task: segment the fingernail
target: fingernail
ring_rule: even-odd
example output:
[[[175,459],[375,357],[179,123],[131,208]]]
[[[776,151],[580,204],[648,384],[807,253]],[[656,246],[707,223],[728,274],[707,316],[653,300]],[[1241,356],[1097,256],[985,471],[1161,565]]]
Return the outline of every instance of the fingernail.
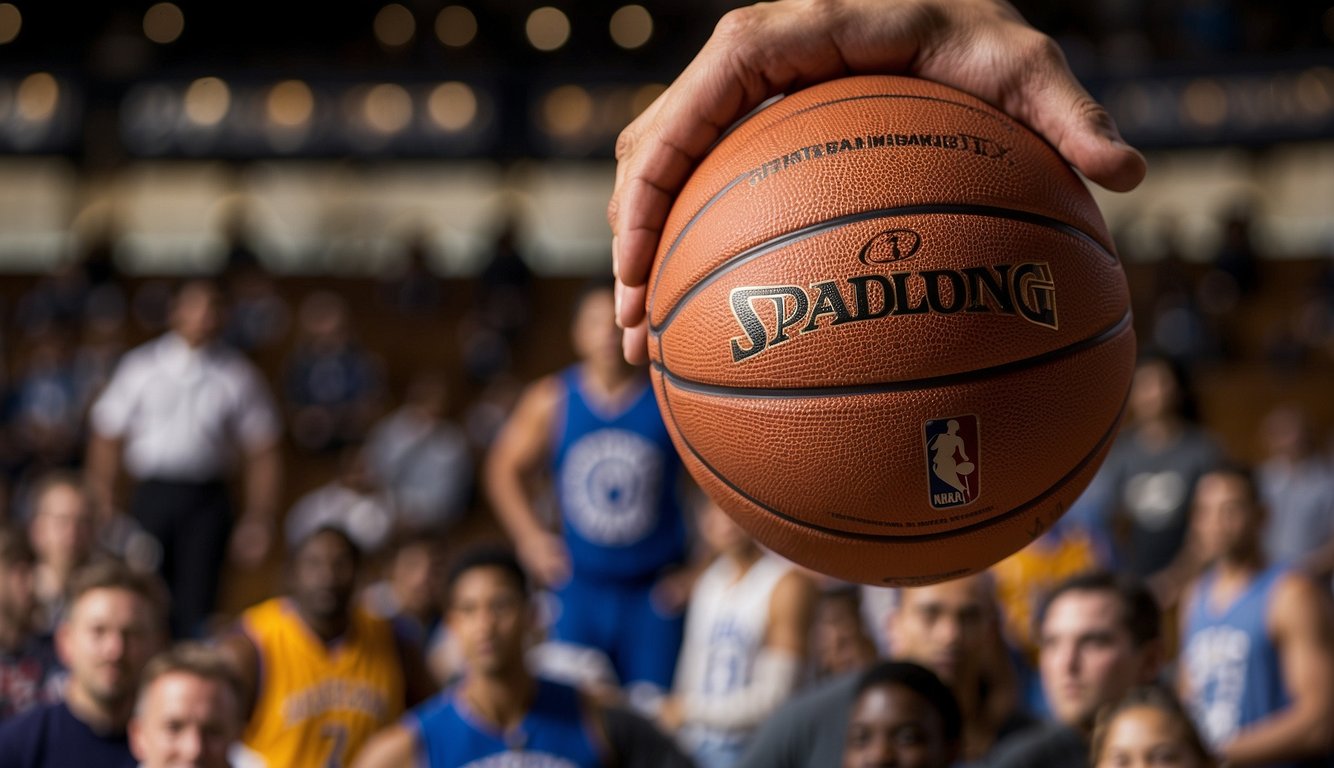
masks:
[[[621,314],[623,287],[619,280],[614,284],[614,316],[615,322],[618,328],[624,329],[621,318]]]
[[[614,278],[619,282],[619,263],[618,242],[618,238],[614,235],[611,241],[612,269]]]

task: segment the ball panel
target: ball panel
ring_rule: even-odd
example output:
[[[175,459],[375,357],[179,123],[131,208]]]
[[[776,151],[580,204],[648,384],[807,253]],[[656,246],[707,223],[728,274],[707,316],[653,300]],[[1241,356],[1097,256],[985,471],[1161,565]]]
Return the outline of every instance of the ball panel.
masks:
[[[755,502],[795,522],[834,532],[900,536],[933,535],[969,527],[1029,502],[1057,484],[1104,439],[1119,418],[1133,365],[1135,337],[1128,324],[1118,335],[1093,348],[1037,365],[958,385],[899,392],[819,397],[743,397],[733,393],[707,394],[677,386],[656,369],[653,376],[665,418],[680,453],[703,456],[711,470]],[[944,458],[959,464],[973,463],[973,472],[953,476],[960,494],[940,483],[951,480],[937,472],[939,457],[924,430],[929,420],[972,420],[976,433],[973,448]]]
[[[650,321],[656,327],[688,287],[720,262],[747,248],[808,225],[875,208],[942,203],[961,203],[1015,207],[1056,218],[1088,233],[1112,251],[1111,240],[1083,184],[1050,147],[985,103],[942,86],[906,78],[870,75],[822,84],[787,97],[747,123],[718,143],[685,186],[666,223],[650,292]],[[837,194],[811,195],[817,189],[837,190]],[[670,264],[670,278],[659,279]]]
[[[1087,240],[1032,223],[978,215],[921,215],[860,220],[762,254],[701,285],[680,304],[649,353],[676,376],[698,382],[743,387],[814,387],[910,381],[991,367],[1047,353],[1102,333],[1122,319],[1130,298],[1121,266]]]
[[[720,504],[745,530],[776,553],[806,567],[845,581],[883,586],[920,586],[965,576],[982,571],[1039,537],[1066,511],[1092,479],[1112,443],[1111,434],[1097,452],[1088,457],[1065,485],[1052,491],[1032,505],[1002,519],[957,534],[888,545],[883,541],[818,531],[783,519],[739,496],[701,464],[694,454],[683,452],[683,462],[707,494]]]

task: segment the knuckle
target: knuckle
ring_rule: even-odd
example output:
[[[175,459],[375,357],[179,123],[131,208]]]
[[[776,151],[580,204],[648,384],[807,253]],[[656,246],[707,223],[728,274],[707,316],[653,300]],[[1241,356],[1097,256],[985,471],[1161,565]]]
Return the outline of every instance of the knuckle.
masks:
[[[629,156],[633,154],[638,144],[638,133],[634,122],[623,129],[618,135],[615,144],[614,153],[615,159],[619,162],[625,161]]]
[[[759,15],[761,11],[759,6],[749,6],[731,10],[721,18],[715,28],[714,36],[723,42],[733,42],[746,40],[753,35],[760,21]]]

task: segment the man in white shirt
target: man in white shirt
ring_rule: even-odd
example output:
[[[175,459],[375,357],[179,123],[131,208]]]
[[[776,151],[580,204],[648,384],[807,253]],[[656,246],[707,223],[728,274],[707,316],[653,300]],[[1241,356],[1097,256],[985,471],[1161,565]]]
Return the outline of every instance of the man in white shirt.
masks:
[[[128,512],[161,546],[159,569],[172,590],[171,629],[175,637],[199,636],[214,605],[222,561],[230,538],[234,558],[243,565],[256,565],[268,552],[281,474],[279,447],[280,421],[259,371],[244,357],[215,343],[222,315],[222,299],[216,286],[206,281],[190,281],[181,287],[173,303],[170,332],[127,353],[92,409],[87,463],[88,481],[104,521],[116,514],[115,483],[121,464],[136,483]],[[245,476],[243,512],[234,526],[227,482],[239,457]]]

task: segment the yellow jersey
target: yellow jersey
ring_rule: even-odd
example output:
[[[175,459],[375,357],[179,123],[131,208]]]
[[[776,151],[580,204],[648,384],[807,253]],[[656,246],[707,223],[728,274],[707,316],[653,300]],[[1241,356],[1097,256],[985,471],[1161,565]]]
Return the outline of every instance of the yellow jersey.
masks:
[[[242,738],[245,745],[274,768],[340,768],[346,766],[372,735],[380,729],[397,721],[405,709],[405,687],[399,650],[390,624],[354,606],[347,635],[327,647],[300,617],[295,607],[285,598],[273,598],[247,610],[241,616],[242,628],[259,652],[258,683],[253,711]]]

